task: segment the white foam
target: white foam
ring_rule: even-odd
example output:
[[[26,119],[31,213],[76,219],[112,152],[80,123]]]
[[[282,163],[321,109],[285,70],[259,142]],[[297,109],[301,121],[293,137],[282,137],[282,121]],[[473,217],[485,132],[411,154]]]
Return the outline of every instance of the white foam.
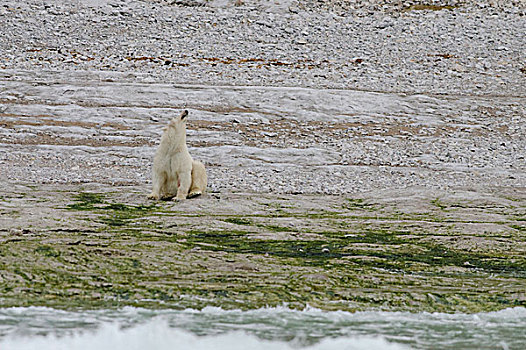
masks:
[[[0,349],[5,350],[89,350],[93,349],[104,350],[141,350],[146,349],[165,350],[184,349],[199,350],[203,349],[226,350],[257,350],[262,349],[283,350],[296,349],[300,347],[292,343],[264,340],[243,332],[230,332],[225,334],[212,336],[198,336],[188,332],[172,328],[166,322],[159,319],[153,319],[147,323],[134,327],[124,329],[115,323],[106,324],[94,332],[78,332],[71,335],[59,337],[53,335],[29,337],[16,337],[10,336],[0,342]],[[342,350],[381,349],[390,350],[409,349],[399,344],[392,344],[379,337],[340,337],[332,339],[324,339],[319,343],[302,349],[330,350],[335,349]]]
[[[359,312],[335,311],[326,311],[311,307],[300,310],[290,309],[286,305],[252,310],[226,310],[216,307],[206,307],[202,309],[171,309],[157,310],[129,307],[118,309],[108,309],[68,311],[42,307],[0,308],[0,350],[49,349],[106,349],[110,350],[131,349],[229,349],[317,349],[325,350],[332,349],[408,349],[410,345],[416,349],[438,348],[445,349],[471,348],[476,350],[484,343],[487,349],[507,349],[518,348],[526,342],[526,335],[523,331],[526,325],[526,307],[516,307],[499,311],[471,314],[424,313],[368,311]]]

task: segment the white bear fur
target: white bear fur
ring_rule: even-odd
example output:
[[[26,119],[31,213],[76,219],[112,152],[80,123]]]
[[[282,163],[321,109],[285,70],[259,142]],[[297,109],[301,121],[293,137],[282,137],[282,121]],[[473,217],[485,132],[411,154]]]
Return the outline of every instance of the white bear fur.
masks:
[[[153,163],[152,174],[153,189],[148,198],[157,200],[173,198],[176,201],[180,201],[197,196],[203,193],[207,185],[207,177],[204,165],[200,162],[192,159],[188,151],[186,143],[186,123],[188,111],[184,110],[179,117],[173,118],[165,129],[161,139],[159,147],[156,152]]]

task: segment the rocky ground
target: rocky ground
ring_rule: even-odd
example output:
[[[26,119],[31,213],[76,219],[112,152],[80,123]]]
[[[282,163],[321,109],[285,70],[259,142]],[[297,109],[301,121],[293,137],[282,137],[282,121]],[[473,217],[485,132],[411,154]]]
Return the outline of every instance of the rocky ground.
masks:
[[[525,18],[526,5],[521,1],[436,1],[430,2],[381,0],[369,1],[240,1],[208,1],[62,1],[48,3],[37,1],[4,1],[0,11],[0,68],[8,69],[96,70],[147,73],[145,79],[163,82],[240,85],[324,87],[386,92],[437,94],[459,94],[523,96],[526,65]]]
[[[526,124],[526,38],[525,4],[519,1],[367,1],[91,1],[4,1],[0,7],[0,270],[1,305],[38,304],[61,306],[184,303],[187,307],[209,303],[242,308],[287,302],[300,306],[308,302],[321,308],[468,311],[491,310],[525,304]],[[148,202],[151,160],[165,123],[184,108],[189,109],[188,138],[191,154],[205,163],[210,178],[207,195],[181,204]]]

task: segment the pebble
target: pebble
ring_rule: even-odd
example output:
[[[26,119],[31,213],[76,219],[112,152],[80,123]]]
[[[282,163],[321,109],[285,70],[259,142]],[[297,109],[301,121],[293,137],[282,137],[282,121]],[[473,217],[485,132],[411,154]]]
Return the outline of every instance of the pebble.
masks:
[[[207,106],[220,106],[223,102],[204,87],[179,94],[203,113],[200,118],[222,118],[228,124],[244,125],[242,130],[225,133],[221,124],[190,136],[222,135],[195,149],[196,158],[208,161],[210,188],[217,192],[232,190],[281,193],[320,193],[338,195],[384,188],[419,186],[433,187],[498,185],[524,187],[524,115],[525,78],[518,67],[524,67],[524,2],[482,0],[483,6],[466,4],[448,11],[400,11],[419,2],[415,1],[303,1],[285,11],[267,11],[269,2],[252,1],[238,6],[223,6],[213,1],[121,1],[102,6],[59,0],[46,8],[41,0],[5,1],[0,15],[0,73],[2,81],[1,113],[11,114],[13,108],[43,108],[25,115],[44,115],[92,101],[92,96],[59,108],[49,102],[68,97],[50,91],[42,104],[14,104],[19,99],[30,101],[31,96],[16,95],[17,86],[6,86],[19,80],[71,82],[76,75],[84,77],[72,83],[110,89],[124,74],[131,90],[140,86],[142,90],[120,96],[123,110],[131,114],[129,129],[118,136],[129,142],[141,137],[154,144],[160,135],[144,126],[161,130],[163,110],[152,117],[137,106],[178,106],[177,99],[161,103],[162,95],[148,94],[154,83],[230,86],[248,85],[292,88],[271,96],[261,91],[261,102],[275,101],[273,106],[262,107],[247,99],[248,90],[229,92],[240,97],[228,106],[245,106],[269,116],[263,132],[257,124],[247,126],[245,112],[203,112]],[[41,131],[22,125],[17,130],[0,127],[2,180],[41,183],[78,183],[89,181],[104,183],[148,184],[154,147],[85,147],[46,145],[10,144],[18,135],[28,140],[41,136]],[[302,117],[320,114],[344,116],[361,122],[373,108],[381,108],[369,122],[383,127],[372,132],[367,123],[324,134],[305,127],[294,138],[270,127],[278,114],[301,124]],[[426,123],[436,129],[415,131],[401,129],[388,136],[382,134],[389,118]],[[351,91],[353,99],[329,100],[326,96],[338,93],[338,89],[393,93],[365,99],[358,91]],[[104,128],[91,128],[84,139],[109,140]],[[89,119],[114,109],[93,108]],[[487,130],[459,128],[465,124],[487,126]],[[433,97],[444,95],[444,106],[437,105]],[[285,101],[295,101],[297,108],[284,108]],[[412,108],[409,102],[422,99],[420,108]],[[389,114],[393,105],[408,111]],[[432,0],[435,5],[452,4],[445,0]],[[43,91],[44,87],[36,85],[27,91]],[[492,132],[507,128],[508,135]],[[47,128],[48,136],[60,132]],[[96,80],[86,72],[102,75]],[[369,107],[359,113],[354,110],[362,106]],[[112,89],[103,92],[113,97]],[[473,101],[471,94],[481,95]],[[266,158],[266,152],[277,152]]]
[[[4,8],[14,8],[18,10],[1,12],[0,51],[9,54],[0,56],[0,69],[30,69],[67,70],[103,70],[147,73],[153,81],[223,85],[262,85],[338,88],[407,93],[426,93],[522,95],[525,91],[524,76],[514,68],[525,65],[521,50],[509,49],[525,47],[524,20],[526,1],[483,0],[475,5],[464,3],[459,7],[437,11],[406,10],[420,1],[373,0],[356,2],[333,0],[322,1],[306,0],[285,8],[281,2],[274,3],[258,0],[243,2],[236,6],[226,1],[163,1],[75,2],[60,0],[51,5],[35,0],[24,1],[6,0]],[[452,0],[432,0],[433,6],[457,6]],[[125,57],[148,57],[152,59],[130,61]],[[130,33],[124,36],[117,33]]]

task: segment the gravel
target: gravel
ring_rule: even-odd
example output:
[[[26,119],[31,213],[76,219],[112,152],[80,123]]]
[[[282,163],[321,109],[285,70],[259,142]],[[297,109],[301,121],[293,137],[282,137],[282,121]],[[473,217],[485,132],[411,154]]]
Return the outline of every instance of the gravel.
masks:
[[[427,7],[416,1],[240,1],[65,1],[49,3],[38,1],[5,1],[0,10],[0,68],[8,69],[51,70],[99,70],[146,73],[151,81],[223,85],[294,86],[339,88],[372,91],[433,94],[524,95],[526,62],[526,4],[520,1],[431,1]]]
[[[273,1],[61,1],[50,3],[39,1],[3,1],[0,11],[0,178],[10,183],[40,183],[77,184],[91,182],[109,185],[149,185],[151,160],[163,126],[169,116],[182,108],[190,109],[189,140],[192,154],[207,164],[211,191],[337,194],[422,186],[429,188],[471,187],[526,187],[525,165],[526,7],[523,1]]]

